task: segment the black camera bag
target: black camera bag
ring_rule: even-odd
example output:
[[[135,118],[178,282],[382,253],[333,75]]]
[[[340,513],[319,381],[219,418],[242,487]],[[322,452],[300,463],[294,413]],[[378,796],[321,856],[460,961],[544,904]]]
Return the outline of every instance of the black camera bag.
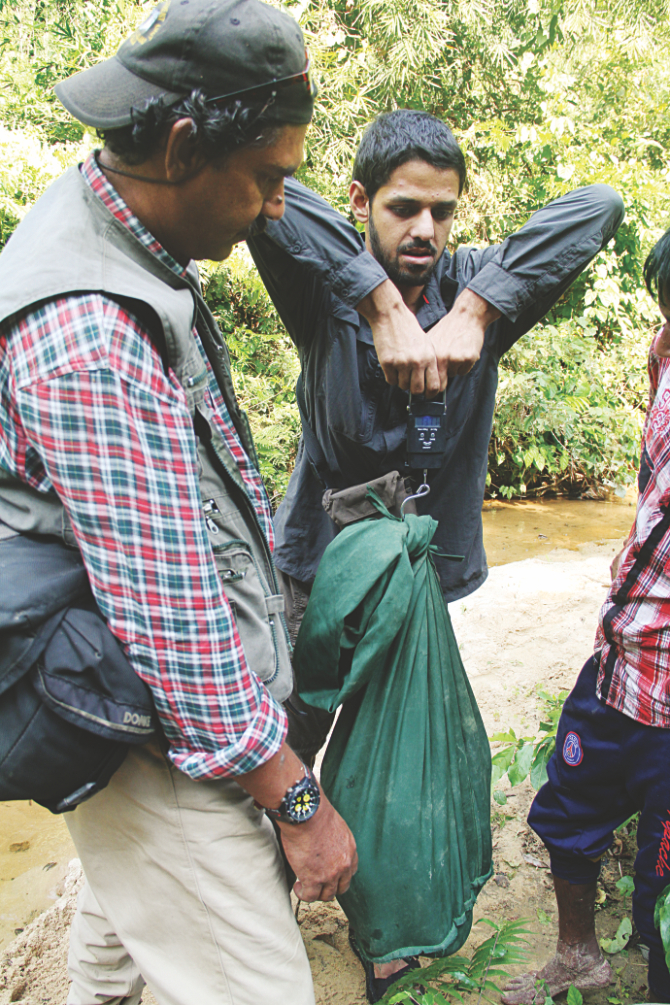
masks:
[[[80,553],[66,546],[61,539],[14,534],[0,542],[0,800],[33,799],[55,813],[67,811],[105,787],[126,756],[129,744],[144,744],[156,734],[157,720],[149,688],[134,672],[94,601]]]

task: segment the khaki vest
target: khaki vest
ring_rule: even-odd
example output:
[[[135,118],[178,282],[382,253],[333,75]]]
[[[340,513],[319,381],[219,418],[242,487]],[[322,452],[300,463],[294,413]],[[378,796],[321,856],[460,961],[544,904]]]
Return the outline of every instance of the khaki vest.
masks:
[[[235,460],[212,422],[205,400],[207,372],[191,330],[196,327],[241,442],[255,464],[257,459],[246,414],[239,408],[232,383],[227,348],[218,327],[203,298],[195,265],[191,263],[185,278],[179,277],[147,250],[127,228],[113,216],[87,184],[77,167],[71,168],[49,188],[17,228],[0,257],[0,326],[14,315],[36,304],[75,293],[100,292],[153,319],[152,332],[164,339],[168,361],[186,393],[194,423],[194,438],[198,452],[203,510],[217,567],[236,619],[248,664],[277,700],[286,699],[292,688],[289,642],[283,617],[283,603],[270,550]],[[15,532],[62,535],[69,544],[75,543],[63,506],[56,497],[45,497],[0,469],[0,521]]]

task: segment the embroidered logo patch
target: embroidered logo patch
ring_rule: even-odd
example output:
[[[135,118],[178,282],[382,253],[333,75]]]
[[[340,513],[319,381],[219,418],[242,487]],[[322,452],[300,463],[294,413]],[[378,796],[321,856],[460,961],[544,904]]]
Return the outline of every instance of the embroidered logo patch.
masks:
[[[579,735],[574,732],[569,732],[566,736],[563,748],[563,760],[570,766],[578,766],[581,762],[583,758],[583,751]]]

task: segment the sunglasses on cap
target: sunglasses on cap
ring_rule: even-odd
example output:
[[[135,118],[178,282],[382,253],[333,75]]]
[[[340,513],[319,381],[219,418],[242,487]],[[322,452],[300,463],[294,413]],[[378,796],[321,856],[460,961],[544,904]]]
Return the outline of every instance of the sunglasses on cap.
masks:
[[[270,100],[268,104],[274,99],[277,91],[302,82],[306,85],[307,96],[313,94],[315,90],[310,74],[310,61],[309,56],[306,52],[306,64],[304,70],[299,73],[241,90],[207,99],[207,104],[229,103],[234,100],[257,96],[261,98],[269,96]]]

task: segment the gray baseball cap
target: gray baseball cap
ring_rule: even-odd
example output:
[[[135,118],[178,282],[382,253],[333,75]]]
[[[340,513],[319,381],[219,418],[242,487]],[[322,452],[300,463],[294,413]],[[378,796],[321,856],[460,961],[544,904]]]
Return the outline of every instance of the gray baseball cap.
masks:
[[[150,99],[162,97],[167,104],[172,104],[202,88],[210,102],[224,107],[238,99],[266,105],[265,116],[281,123],[307,124],[312,118],[315,89],[309,77],[309,62],[301,29],[293,17],[259,0],[162,0],[112,57],[57,84],[54,91],[67,110],[82,123],[100,129],[113,129],[132,124],[131,108],[144,106]]]

